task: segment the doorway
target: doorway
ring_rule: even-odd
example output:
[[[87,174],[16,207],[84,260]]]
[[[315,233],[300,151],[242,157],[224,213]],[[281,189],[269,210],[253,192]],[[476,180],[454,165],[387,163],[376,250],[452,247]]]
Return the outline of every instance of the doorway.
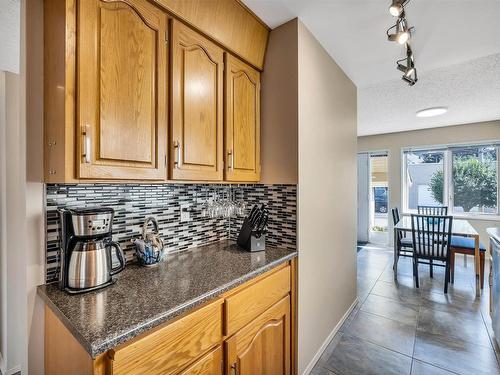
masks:
[[[358,243],[363,244],[369,242],[374,244],[385,245],[389,243],[388,231],[389,217],[388,213],[389,209],[388,167],[388,152],[376,152],[362,153],[358,154]]]

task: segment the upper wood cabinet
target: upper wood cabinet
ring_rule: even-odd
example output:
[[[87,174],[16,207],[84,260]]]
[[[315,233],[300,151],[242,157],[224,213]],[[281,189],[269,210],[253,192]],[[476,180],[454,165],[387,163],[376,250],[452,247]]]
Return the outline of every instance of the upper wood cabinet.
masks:
[[[167,136],[167,50],[166,46],[167,16],[159,9],[142,0],[125,0],[117,1],[87,0],[79,1],[77,71],[78,92],[77,97],[77,143],[80,156],[77,165],[78,177],[96,179],[153,179],[164,180],[166,176],[165,162],[166,154],[165,147]]]
[[[225,179],[229,181],[260,181],[260,73],[244,63],[230,55],[226,54],[225,99],[225,156],[226,160]]]
[[[71,183],[89,181],[164,181],[168,180],[256,182],[260,180],[260,73],[226,51],[232,51],[254,66],[261,67],[268,31],[257,18],[236,0],[218,0],[215,8],[202,0],[193,2],[170,0],[53,0],[44,2],[44,178],[46,183]]]
[[[223,180],[222,154],[223,142],[223,71],[224,67],[223,50],[199,34],[176,21],[171,21],[171,36],[171,117],[170,162],[171,178],[175,179],[196,180]]]
[[[254,320],[254,321],[239,331],[225,342],[227,354],[227,374],[234,373],[240,375],[269,374],[278,375],[290,375],[290,297],[287,296]]]

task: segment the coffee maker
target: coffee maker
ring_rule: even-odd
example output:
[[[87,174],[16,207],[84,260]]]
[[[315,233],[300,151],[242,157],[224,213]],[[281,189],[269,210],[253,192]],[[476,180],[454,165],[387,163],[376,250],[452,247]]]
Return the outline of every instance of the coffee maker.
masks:
[[[59,288],[71,294],[76,294],[105,287],[114,283],[114,276],[125,268],[125,261],[123,251],[117,243],[112,241],[112,225],[114,214],[114,209],[106,207],[98,207],[96,208],[76,208],[59,210],[60,220],[60,257]],[[116,268],[112,266],[112,252],[114,248],[119,264]]]

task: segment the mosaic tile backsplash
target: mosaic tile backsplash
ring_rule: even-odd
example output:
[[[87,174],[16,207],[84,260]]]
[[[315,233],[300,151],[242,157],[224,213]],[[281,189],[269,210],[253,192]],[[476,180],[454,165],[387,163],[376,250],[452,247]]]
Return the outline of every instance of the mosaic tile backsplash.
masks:
[[[141,236],[144,219],[149,216],[155,216],[158,222],[161,236],[169,251],[176,252],[230,238],[235,240],[243,218],[218,218],[202,217],[202,207],[206,201],[218,197],[223,200],[229,196],[238,201],[243,200],[249,208],[257,203],[265,203],[268,207],[271,216],[268,225],[269,232],[266,239],[268,244],[292,249],[296,249],[296,185],[242,185],[172,184],[151,185],[139,184],[47,184],[46,189],[46,228],[47,232],[46,257],[46,282],[55,280],[58,268],[59,234],[59,220],[57,208],[76,207],[109,206],[114,208],[115,214],[113,225],[113,239],[119,242],[125,253],[128,262],[135,261],[133,239]],[[190,220],[181,222],[181,206],[189,209]]]

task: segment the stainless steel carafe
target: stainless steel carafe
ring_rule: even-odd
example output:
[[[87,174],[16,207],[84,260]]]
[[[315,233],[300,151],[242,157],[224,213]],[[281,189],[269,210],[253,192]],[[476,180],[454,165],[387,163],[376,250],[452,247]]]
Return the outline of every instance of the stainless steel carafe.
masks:
[[[112,276],[122,271],[124,267],[124,262],[123,253],[119,245],[115,242],[107,240],[86,240],[77,242],[71,253],[69,262],[67,279],[69,288],[78,289],[86,289],[93,288],[108,283],[112,280]],[[111,252],[115,248],[117,258],[120,263],[117,267],[112,268],[112,257]]]

